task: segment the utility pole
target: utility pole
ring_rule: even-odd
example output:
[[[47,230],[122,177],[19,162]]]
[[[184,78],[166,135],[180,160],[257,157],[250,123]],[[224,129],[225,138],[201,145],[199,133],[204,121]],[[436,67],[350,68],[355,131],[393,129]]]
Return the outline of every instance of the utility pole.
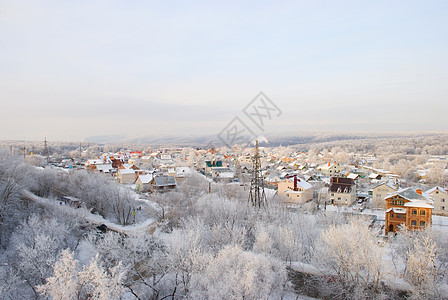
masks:
[[[267,205],[267,200],[264,188],[264,183],[263,178],[261,172],[261,168],[260,157],[258,149],[258,140],[256,140],[255,149],[255,154],[253,160],[253,166],[251,182],[249,198],[249,202],[254,206],[260,208],[263,206]]]

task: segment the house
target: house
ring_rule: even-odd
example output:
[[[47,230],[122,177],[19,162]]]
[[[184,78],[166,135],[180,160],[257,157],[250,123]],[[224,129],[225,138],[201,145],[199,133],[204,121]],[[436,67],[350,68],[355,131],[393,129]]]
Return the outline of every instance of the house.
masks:
[[[119,169],[126,169],[139,170],[141,169],[137,166],[132,164],[123,164],[119,166]]]
[[[136,180],[136,171],[133,169],[127,169],[123,168],[125,169],[118,169],[117,174],[118,179],[120,184],[133,184]]]
[[[175,174],[176,179],[184,179],[189,177],[192,176],[192,170],[188,167],[176,167],[176,176]]]
[[[444,215],[448,216],[448,191],[441,187],[437,186],[425,192],[428,194],[432,196],[433,197],[434,205],[433,213],[436,214]]]
[[[374,180],[381,180],[382,176],[379,174],[375,173],[371,173],[368,177],[369,179]]]
[[[135,183],[136,185],[136,190],[144,192],[152,190],[151,189],[151,182],[153,178],[153,175],[151,174],[148,174],[144,175],[139,175]]]
[[[141,164],[141,159],[138,157],[130,157],[132,158],[128,159],[128,164],[133,165],[137,165],[137,166]]]
[[[330,184],[328,194],[328,201],[330,204],[341,205],[350,205],[357,200],[356,190],[356,186],[353,180],[349,178],[335,177],[330,177]]]
[[[171,167],[167,168],[167,175],[170,176],[175,177],[176,175],[176,169],[174,167]]]
[[[221,182],[225,182],[229,183],[234,181],[235,174],[233,170],[227,167],[213,167],[211,171],[211,175],[214,181]]]
[[[350,179],[355,180],[359,178],[359,174],[351,173],[349,173],[346,177]]]
[[[268,187],[272,187],[276,188],[280,182],[281,180],[277,173],[269,173],[271,174],[267,175],[264,181],[266,186]]]
[[[60,204],[65,203],[63,204],[68,205],[75,208],[81,208],[83,202],[79,199],[74,197],[65,196],[61,196],[60,199]]]
[[[97,165],[101,165],[104,164],[103,160],[99,159],[90,159],[86,161],[85,165],[88,170],[96,170],[97,166]]]
[[[124,165],[124,159],[120,156],[118,157],[110,157],[110,159],[112,163],[112,167],[115,168],[119,168],[123,163]]]
[[[332,177],[336,176],[340,176],[341,174],[342,169],[338,163],[332,163],[328,162],[330,163],[324,165],[320,165],[317,169],[323,176],[328,176]]]
[[[94,169],[100,173],[107,174],[109,174],[113,168],[112,165],[113,164],[103,164],[99,165],[95,165],[96,168]]]
[[[412,230],[424,228],[431,225],[432,217],[433,201],[430,195],[423,193],[421,189],[416,190],[410,187],[403,189],[401,189],[385,197],[386,204],[385,221],[385,232],[386,236],[390,232],[396,232],[402,224],[403,225]]]
[[[288,198],[288,202],[293,203],[301,204],[306,202],[312,200],[313,196],[313,186],[304,180],[299,178],[295,174],[293,177],[287,178],[283,180],[278,183],[278,194],[286,196]]]
[[[214,160],[216,161],[205,161],[205,174],[209,175],[212,169],[212,168],[217,167],[221,167],[223,166],[222,161],[218,161]]]
[[[253,161],[252,156],[248,155],[243,155],[245,156],[240,156],[238,159],[239,164],[243,166],[243,165],[246,166],[251,166],[253,165]]]
[[[176,188],[176,182],[174,177],[170,176],[156,176],[158,177],[154,177],[151,181],[151,191],[154,192],[163,192],[171,190]]]
[[[373,187],[372,190],[372,206],[375,208],[385,208],[386,206],[385,197],[389,194],[396,192],[399,189],[398,184],[393,184],[389,182],[381,182]]]

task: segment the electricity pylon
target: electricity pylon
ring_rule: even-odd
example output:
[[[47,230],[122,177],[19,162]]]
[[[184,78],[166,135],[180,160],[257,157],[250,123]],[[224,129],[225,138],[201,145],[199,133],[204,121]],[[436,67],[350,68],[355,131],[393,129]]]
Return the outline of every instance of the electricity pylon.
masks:
[[[260,157],[258,149],[258,142],[256,139],[255,150],[255,154],[253,160],[253,166],[251,182],[249,198],[249,202],[255,207],[261,208],[267,205],[267,200],[264,188],[264,184],[263,177],[261,172],[261,168]]]

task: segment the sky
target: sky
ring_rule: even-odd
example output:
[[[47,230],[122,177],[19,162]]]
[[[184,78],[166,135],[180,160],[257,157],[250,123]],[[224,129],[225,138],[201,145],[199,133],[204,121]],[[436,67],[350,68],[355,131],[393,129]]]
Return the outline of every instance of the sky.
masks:
[[[112,135],[141,136],[218,134],[237,116],[249,125],[241,111],[262,91],[282,113],[268,121],[263,129],[267,132],[320,131],[385,132],[428,131],[448,131],[448,1],[197,1],[116,1],[112,0],[48,1],[0,0],[0,139],[79,141],[91,136]]]

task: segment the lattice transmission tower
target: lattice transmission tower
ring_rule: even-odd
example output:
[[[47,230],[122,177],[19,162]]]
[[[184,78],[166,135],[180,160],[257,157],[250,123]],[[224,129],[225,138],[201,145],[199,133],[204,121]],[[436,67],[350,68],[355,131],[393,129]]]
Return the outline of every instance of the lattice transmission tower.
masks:
[[[253,159],[253,166],[251,182],[249,198],[249,202],[254,206],[259,208],[263,207],[267,204],[267,200],[264,188],[264,183],[261,168],[260,158],[258,146],[258,139],[255,142],[255,153]]]

